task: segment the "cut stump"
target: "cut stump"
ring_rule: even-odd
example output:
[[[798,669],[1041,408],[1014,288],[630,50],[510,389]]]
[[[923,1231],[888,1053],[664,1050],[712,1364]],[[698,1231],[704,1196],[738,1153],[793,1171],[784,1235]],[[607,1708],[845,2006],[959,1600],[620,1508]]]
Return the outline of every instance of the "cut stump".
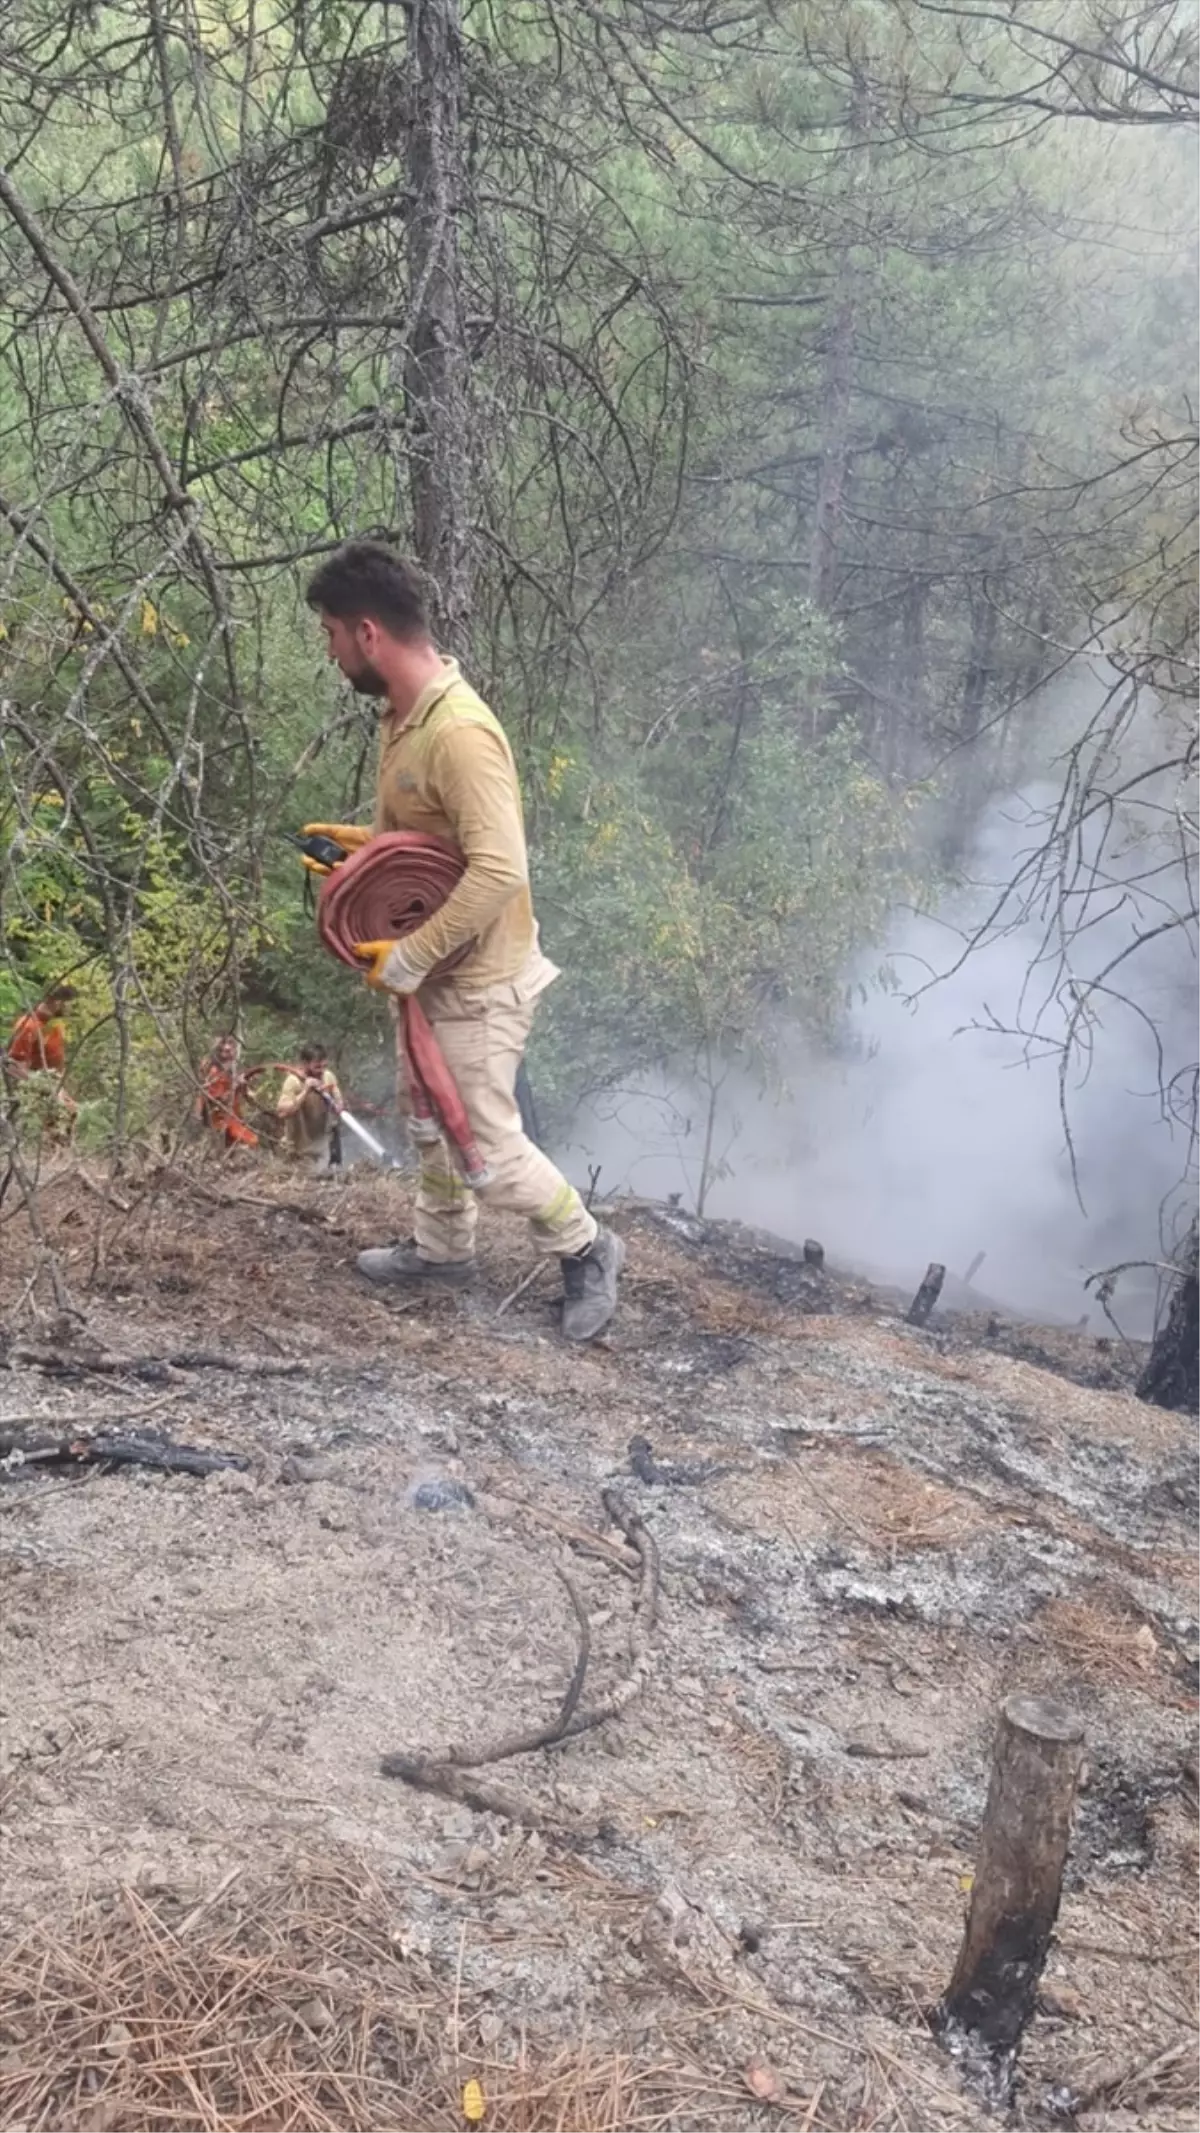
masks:
[[[909,1324],[920,1327],[926,1324],[939,1298],[945,1277],[946,1269],[944,1265],[931,1262],[906,1314],[906,1319]]]
[[[1031,2015],[1059,1907],[1075,1799],[1084,1751],[1083,1725],[1075,1715],[1052,1699],[1014,1694],[1002,1705],[968,1918],[956,1967],[934,2021],[944,2043],[984,2081],[994,2102],[1007,2100],[1020,2042]]]

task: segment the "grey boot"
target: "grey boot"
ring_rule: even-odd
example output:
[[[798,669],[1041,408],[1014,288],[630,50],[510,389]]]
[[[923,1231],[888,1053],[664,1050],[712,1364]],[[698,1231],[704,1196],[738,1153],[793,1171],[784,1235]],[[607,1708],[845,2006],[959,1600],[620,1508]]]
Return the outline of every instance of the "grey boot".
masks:
[[[574,1342],[592,1341],[608,1324],[616,1311],[618,1279],[626,1257],[626,1247],[623,1240],[612,1232],[601,1228],[589,1248],[582,1254],[561,1260],[564,1279],[564,1296],[561,1324],[563,1337]]]
[[[412,1240],[407,1243],[367,1250],[357,1256],[357,1268],[368,1280],[379,1285],[419,1285],[426,1282],[447,1287],[461,1288],[470,1285],[476,1277],[477,1263],[474,1257],[465,1260],[441,1263],[424,1258]]]

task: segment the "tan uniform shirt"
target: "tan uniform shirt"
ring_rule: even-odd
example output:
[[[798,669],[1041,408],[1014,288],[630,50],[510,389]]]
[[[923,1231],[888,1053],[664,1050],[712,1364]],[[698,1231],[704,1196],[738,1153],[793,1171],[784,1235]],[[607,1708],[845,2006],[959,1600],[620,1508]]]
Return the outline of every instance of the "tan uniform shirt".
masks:
[[[307,1077],[291,1071],[285,1077],[277,1104],[277,1115],[285,1120],[287,1140],[294,1150],[314,1151],[327,1143],[335,1116],[316,1089],[309,1086]],[[320,1084],[340,1109],[342,1101],[340,1089],[332,1070],[324,1068]]]
[[[425,688],[405,721],[390,713],[383,719],[374,828],[378,832],[405,830],[442,838],[458,847],[467,863],[464,877],[438,912],[404,940],[404,956],[413,968],[428,969],[470,941],[474,949],[450,980],[457,989],[480,990],[498,983],[517,982],[522,997],[531,999],[559,974],[540,950],[530,894],[522,803],[512,751],[499,721],[464,680],[455,661],[446,660],[442,676]]]
[[[291,1071],[284,1077],[277,1105],[277,1115],[285,1119],[293,1115],[301,1108],[302,1102],[309,1105],[312,1117],[317,1117],[316,1105],[320,1105],[321,1115],[328,1116],[328,1107],[308,1084],[311,1077],[296,1071]],[[328,1093],[340,1108],[342,1100],[339,1085],[331,1069],[326,1066],[321,1075],[321,1088]]]

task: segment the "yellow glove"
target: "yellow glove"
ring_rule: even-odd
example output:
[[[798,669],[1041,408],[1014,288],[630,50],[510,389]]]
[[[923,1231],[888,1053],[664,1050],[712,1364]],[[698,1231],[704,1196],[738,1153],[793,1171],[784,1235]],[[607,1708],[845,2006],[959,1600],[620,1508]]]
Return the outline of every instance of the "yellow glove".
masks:
[[[341,845],[348,854],[357,850],[370,841],[375,833],[370,826],[310,822],[303,826],[302,835],[324,835]],[[332,869],[303,854],[302,863],[306,870],[318,877],[325,877]]]
[[[391,939],[355,944],[355,955],[372,966],[365,974],[367,984],[373,989],[385,991],[404,997],[415,992],[429,973],[414,969],[405,959],[401,942]]]

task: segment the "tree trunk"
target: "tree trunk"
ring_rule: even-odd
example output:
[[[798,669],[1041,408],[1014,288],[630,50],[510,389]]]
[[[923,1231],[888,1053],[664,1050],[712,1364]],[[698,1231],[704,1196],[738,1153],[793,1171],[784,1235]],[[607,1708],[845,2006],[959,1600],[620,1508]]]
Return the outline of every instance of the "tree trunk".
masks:
[[[827,613],[832,606],[842,510],[848,462],[849,422],[852,394],[855,306],[848,251],[838,274],[841,291],[834,318],[826,360],[823,385],[821,458],[810,556],[809,597],[816,610]]]
[[[408,45],[409,85],[408,173],[411,195],[408,230],[410,326],[405,383],[409,422],[409,473],[416,556],[433,581],[435,630],[441,643],[458,654],[468,650],[471,603],[471,471],[469,361],[464,333],[457,219],[463,200],[464,170],[460,124],[464,71],[459,0],[412,0]]]
[[[1195,1412],[1200,1404],[1200,1368],[1197,1361],[1200,1348],[1200,1290],[1198,1286],[1198,1262],[1200,1246],[1197,1223],[1194,1219],[1178,1263],[1181,1276],[1171,1298],[1166,1318],[1156,1334],[1136,1387],[1137,1397],[1147,1402],[1178,1411]]]
[[[833,611],[841,528],[850,457],[850,429],[853,398],[860,271],[855,258],[853,224],[857,214],[856,192],[868,182],[871,154],[863,139],[868,99],[865,81],[855,78],[845,125],[853,175],[848,184],[851,208],[850,226],[840,248],[824,365],[820,417],[820,459],[809,558],[809,598],[815,610],[826,615]],[[825,688],[819,683],[812,689],[812,732],[815,739],[823,728]]]
[[[985,568],[972,582],[969,595],[971,634],[967,654],[957,746],[958,753],[954,802],[947,812],[943,854],[948,865],[955,866],[969,845],[985,789],[984,771],[986,756],[982,762],[979,747],[989,683],[993,674],[997,610],[991,597]]]
[[[986,577],[982,577],[971,589],[970,606],[972,628],[964,682],[959,738],[969,746],[979,739],[988,686],[993,670],[997,609],[991,597]]]

